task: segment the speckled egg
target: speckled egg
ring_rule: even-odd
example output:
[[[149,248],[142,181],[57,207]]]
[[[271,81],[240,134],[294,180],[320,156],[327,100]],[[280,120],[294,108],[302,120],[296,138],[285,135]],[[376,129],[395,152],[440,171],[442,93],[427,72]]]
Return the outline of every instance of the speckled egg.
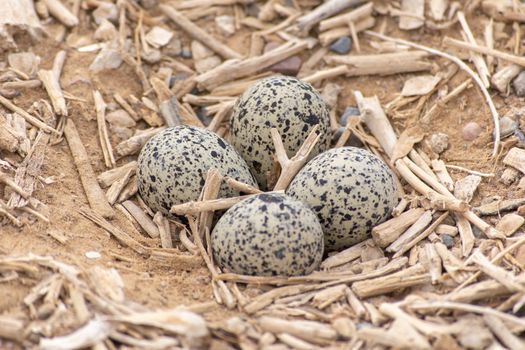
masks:
[[[267,189],[267,175],[273,165],[273,158],[275,151],[270,132],[271,128],[276,128],[282,137],[284,146],[289,157],[294,156],[314,126],[319,125],[318,132],[321,136],[311,155],[313,157],[329,148],[331,136],[330,132],[329,109],[320,95],[312,86],[293,77],[275,76],[257,82],[241,95],[235,105],[230,119],[231,125],[231,142],[246,161],[262,189]]]
[[[288,195],[307,204],[318,216],[325,235],[325,247],[327,251],[339,250],[349,247],[370,237],[372,228],[387,219],[398,202],[398,194],[393,174],[387,165],[380,159],[368,151],[353,147],[342,147],[322,153],[306,164],[293,180],[286,191]]]
[[[197,200],[203,187],[208,170],[215,168],[224,176],[228,176],[253,186],[258,186],[246,163],[231,145],[217,135],[205,129],[188,126],[177,126],[163,130],[150,139],[142,149],[138,158],[137,176],[139,193],[149,207],[153,210],[168,214],[172,205]],[[240,194],[223,183],[219,193],[220,198],[239,195]]]
[[[323,232],[317,216],[304,204],[282,193],[263,193],[248,198],[229,209],[218,222],[212,232],[211,241],[215,261],[222,267],[231,272],[249,275],[282,275],[287,276],[308,274],[319,267],[323,253]]]

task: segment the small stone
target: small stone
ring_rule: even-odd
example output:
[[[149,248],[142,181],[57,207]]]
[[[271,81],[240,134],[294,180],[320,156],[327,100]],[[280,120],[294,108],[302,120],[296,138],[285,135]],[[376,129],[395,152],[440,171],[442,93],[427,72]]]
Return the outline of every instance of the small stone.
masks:
[[[453,247],[454,247],[454,238],[451,236],[447,234],[443,234],[440,236],[443,243],[446,247],[450,249]]]
[[[146,41],[153,46],[153,47],[158,48],[162,47],[168,44],[174,35],[172,31],[163,28],[158,26],[154,26],[146,35]]]
[[[195,40],[191,42],[191,49],[192,57],[196,60],[200,60],[214,55],[214,52],[202,44],[198,41]]]
[[[66,35],[66,27],[60,23],[52,22],[50,22],[44,26],[44,31],[48,37],[53,39],[55,42],[60,43],[63,41]]]
[[[97,9],[92,12],[93,19],[97,25],[101,24],[103,19],[106,19],[116,24],[118,20],[119,12],[117,7],[114,3],[104,2],[99,2]]]
[[[512,184],[513,183],[521,176],[519,171],[516,169],[512,167],[506,167],[501,176],[500,181],[507,186]]]
[[[481,182],[481,177],[477,175],[468,175],[463,178],[456,181],[454,188],[454,196],[458,199],[462,200],[468,203],[471,201],[478,187]]]
[[[433,151],[438,155],[442,153],[448,148],[449,143],[449,138],[447,134],[443,133],[436,133],[431,135],[430,140],[430,145]]]
[[[288,58],[269,67],[268,70],[278,73],[281,73],[287,75],[296,75],[301,67],[302,62],[299,56],[292,56]],[[274,49],[280,46],[280,44],[275,42],[270,42],[265,45],[264,50],[265,53]]]
[[[187,46],[183,46],[180,56],[183,58],[187,59],[191,59],[193,57],[192,54],[191,49]]]
[[[116,143],[120,143],[121,141],[126,140],[133,136],[134,133],[132,129],[126,127],[114,126],[110,125],[109,129],[110,129],[111,133],[112,141]]]
[[[478,137],[481,134],[482,130],[481,126],[478,123],[474,122],[469,122],[463,127],[462,132],[462,136],[465,141],[472,141]]]
[[[114,126],[127,127],[132,127],[136,126],[136,122],[133,119],[125,110],[121,109],[118,109],[106,115],[106,119],[108,123]]]
[[[95,58],[91,64],[89,68],[91,71],[96,73],[105,70],[115,69],[119,67],[122,63],[122,58],[118,49],[115,49],[109,46],[104,47]]]
[[[106,19],[102,19],[101,23],[97,29],[94,34],[94,38],[97,40],[104,41],[109,41],[118,36],[118,32],[114,25]]]
[[[513,80],[512,84],[515,91],[516,95],[520,97],[524,97],[525,95],[525,69],[518,74],[518,76]]]
[[[360,112],[358,108],[356,107],[350,106],[346,108],[343,114],[340,118],[340,125],[345,127],[350,116],[360,116]]]
[[[500,138],[504,138],[511,135],[516,131],[518,127],[518,123],[514,119],[507,116],[505,116],[500,119]]]
[[[341,37],[335,41],[335,42],[330,45],[330,50],[339,54],[347,54],[351,51],[352,47],[352,41],[350,37],[346,36],[342,37]]]
[[[199,60],[194,63],[196,71],[199,73],[204,73],[216,67],[222,63],[221,58],[216,55],[215,55]]]
[[[39,68],[39,65],[41,61],[40,57],[31,52],[21,52],[19,53],[12,53],[7,56],[7,59],[10,67],[15,68],[15,69],[24,73],[30,77],[35,76]]]
[[[163,50],[166,55],[171,56],[180,56],[182,52],[182,44],[179,38],[172,38],[169,43],[165,46]]]
[[[473,225],[472,227],[472,231],[475,238],[481,238],[482,236],[482,231],[477,227]]]
[[[441,77],[432,75],[420,75],[408,79],[405,82],[401,92],[401,96],[405,97],[412,96],[419,96],[426,95],[432,92],[441,79]]]
[[[508,237],[514,234],[525,222],[525,218],[517,214],[509,213],[502,217],[496,226],[496,229],[501,232]]]
[[[148,63],[153,64],[160,62],[162,55],[160,51],[160,50],[150,48],[148,51],[143,51],[141,55],[142,59]]]
[[[221,15],[223,16],[219,16],[215,17],[215,22],[218,28],[224,35],[229,36],[233,35],[235,32],[235,26],[234,19],[232,16],[226,15]]]

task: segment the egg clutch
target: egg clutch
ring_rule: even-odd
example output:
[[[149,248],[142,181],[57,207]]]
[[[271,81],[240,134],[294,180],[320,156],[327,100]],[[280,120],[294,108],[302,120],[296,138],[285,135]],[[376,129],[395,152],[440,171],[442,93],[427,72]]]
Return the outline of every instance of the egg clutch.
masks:
[[[393,174],[387,165],[378,157],[364,149],[349,147],[330,149],[331,132],[328,107],[319,94],[311,85],[292,77],[276,76],[259,81],[241,95],[234,106],[230,121],[230,143],[209,130],[190,126],[179,126],[168,128],[151,138],[139,153],[137,174],[139,195],[152,210],[161,212],[174,220],[182,219],[170,213],[170,208],[175,205],[198,200],[208,171],[216,168],[219,173],[264,191],[269,191],[268,175],[273,168],[275,149],[271,134],[272,127],[278,130],[288,157],[294,156],[314,127],[319,138],[310,155],[310,159],[292,180],[284,193],[266,192],[249,196],[226,211],[215,214],[216,222],[211,234],[211,246],[215,262],[226,271],[249,275],[279,275],[288,276],[308,274],[319,268],[324,253],[345,249],[370,237],[372,228],[387,219],[399,200]],[[218,198],[226,198],[241,195],[238,191],[222,182]]]

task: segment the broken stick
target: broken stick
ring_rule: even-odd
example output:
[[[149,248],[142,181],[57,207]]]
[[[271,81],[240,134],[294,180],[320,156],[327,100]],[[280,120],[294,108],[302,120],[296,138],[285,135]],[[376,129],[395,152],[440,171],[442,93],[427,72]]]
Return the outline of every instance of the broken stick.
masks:
[[[242,55],[223,44],[215,38],[189,20],[187,17],[172,7],[167,5],[159,5],[159,8],[174,22],[189,35],[211,49],[225,59],[230,59],[234,58],[241,59]]]
[[[276,128],[271,128],[271,134],[275,149],[276,156],[281,168],[281,173],[277,182],[274,188],[274,191],[286,190],[286,189],[294,177],[307,161],[309,155],[317,143],[320,137],[317,133],[318,125],[316,125],[311,131],[304,143],[295,155],[290,160],[288,157],[281,138]]]
[[[85,148],[82,143],[74,122],[71,120],[67,120],[64,132],[76,166],[79,173],[82,184],[90,206],[94,211],[106,218],[112,218],[114,214],[113,210],[109,204],[107,199],[104,193],[98,184],[95,174],[92,168]]]

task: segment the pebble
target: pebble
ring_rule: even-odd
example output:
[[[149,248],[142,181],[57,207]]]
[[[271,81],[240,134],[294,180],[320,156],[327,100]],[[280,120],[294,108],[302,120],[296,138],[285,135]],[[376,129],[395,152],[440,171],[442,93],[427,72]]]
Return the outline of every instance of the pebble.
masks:
[[[114,126],[127,127],[134,127],[136,124],[135,120],[124,110],[122,109],[118,109],[106,115],[106,119],[108,123]]]
[[[463,127],[462,132],[462,136],[464,140],[468,141],[472,141],[477,138],[480,134],[482,130],[481,126],[478,123],[474,122],[469,122]]]
[[[215,55],[208,57],[194,62],[195,70],[199,73],[204,73],[218,66],[222,63],[222,61],[219,56]]]
[[[122,58],[118,49],[110,47],[110,44],[101,50],[90,65],[89,70],[95,73],[105,70],[115,69],[119,67],[122,63]]]
[[[116,126],[110,125],[111,137],[114,142],[118,143],[124,140],[126,140],[133,136],[133,130],[127,127]]]
[[[182,44],[179,38],[172,38],[168,44],[164,47],[164,53],[169,56],[177,56],[181,55],[182,51]]]
[[[340,125],[345,127],[350,116],[359,116],[360,114],[360,112],[358,108],[356,107],[350,106],[348,107],[347,107],[340,118]]]
[[[517,130],[518,126],[518,124],[514,119],[507,116],[505,116],[500,119],[500,138],[504,138],[513,134]]]
[[[112,39],[117,37],[118,36],[118,32],[114,25],[106,19],[102,19],[101,23],[94,33],[94,37],[96,40],[105,41],[112,40]]]
[[[192,54],[191,49],[187,46],[183,46],[180,55],[183,58],[187,59],[191,59],[193,57]]]
[[[296,75],[301,67],[302,61],[298,56],[292,56],[284,60],[269,67],[268,70],[278,73],[281,73],[287,75]],[[265,53],[274,49],[280,46],[281,44],[274,42],[270,42],[265,45],[264,50]]]
[[[173,32],[169,30],[163,28],[159,26],[154,26],[145,36],[147,42],[156,48],[159,48],[167,45],[173,37]]]
[[[232,16],[226,15],[221,15],[223,16],[219,16],[215,17],[215,22],[218,28],[224,35],[229,36],[233,35],[235,32],[235,26],[234,19]]]
[[[196,40],[193,40],[190,45],[192,56],[195,60],[199,60],[210,57],[214,55],[214,52]]]
[[[117,23],[119,14],[118,8],[115,4],[107,2],[100,2],[96,10],[91,13],[96,24],[100,25],[103,19],[106,19],[114,23]]]
[[[512,84],[515,91],[516,95],[520,97],[524,97],[525,95],[525,70],[524,70],[513,80]]]
[[[330,45],[330,50],[339,54],[347,54],[351,51],[352,47],[352,41],[350,37],[346,36],[342,37],[341,37],[334,42],[334,43]]]
[[[441,239],[443,243],[446,247],[450,249],[453,247],[454,247],[454,238],[451,236],[447,234],[442,234],[441,237]]]
[[[160,50],[151,48],[147,51],[143,51],[141,55],[142,59],[148,63],[153,64],[160,62],[162,55],[160,51]]]
[[[438,155],[442,153],[448,148],[449,144],[449,138],[447,134],[443,133],[436,133],[431,135],[430,140],[430,145],[433,151]]]

